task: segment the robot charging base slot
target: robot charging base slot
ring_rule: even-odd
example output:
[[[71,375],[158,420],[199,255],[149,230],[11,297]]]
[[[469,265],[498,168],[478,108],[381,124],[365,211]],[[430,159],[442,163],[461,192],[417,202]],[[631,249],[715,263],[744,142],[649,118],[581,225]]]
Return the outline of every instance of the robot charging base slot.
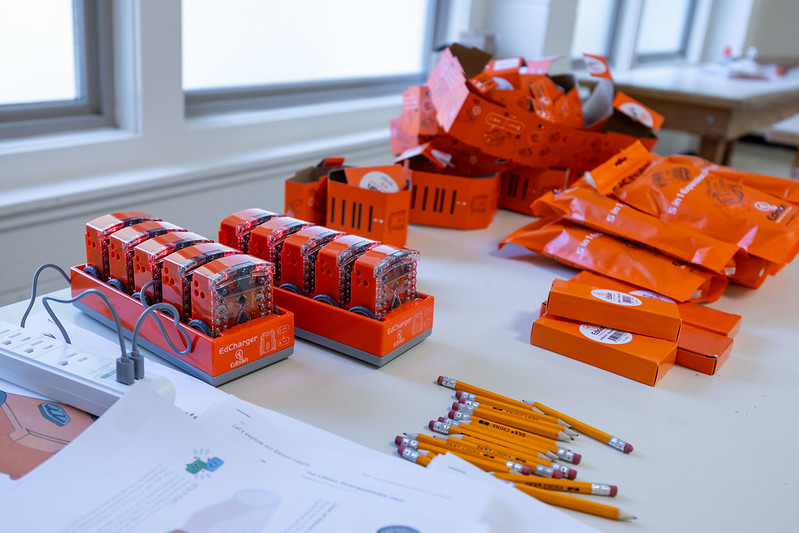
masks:
[[[278,305],[280,313],[252,320],[224,332],[214,339],[195,329],[187,327],[192,343],[192,349],[187,356],[178,356],[171,351],[152,320],[143,321],[139,342],[141,346],[189,374],[215,387],[286,358],[294,352],[294,316],[292,312]],[[123,328],[122,333],[129,339],[138,318],[145,309],[140,301],[85,272],[83,265],[72,267],[70,273],[72,297],[92,288],[100,290],[111,299],[119,315]],[[108,310],[97,297],[89,296],[73,304],[88,315],[109,327],[115,327]],[[172,318],[157,310],[153,315],[162,323],[166,331],[174,333],[173,342],[179,347],[184,345],[180,335],[175,331]],[[256,354],[240,352],[229,348],[254,337],[258,340]]]
[[[417,298],[390,311],[381,320],[377,320],[372,313],[360,313],[352,309],[346,309],[327,303],[323,299],[307,297],[282,288],[275,288],[274,293],[276,305],[294,312],[295,336],[367,362],[376,366],[381,366],[405,352],[426,338],[432,333],[434,298],[420,293]]]

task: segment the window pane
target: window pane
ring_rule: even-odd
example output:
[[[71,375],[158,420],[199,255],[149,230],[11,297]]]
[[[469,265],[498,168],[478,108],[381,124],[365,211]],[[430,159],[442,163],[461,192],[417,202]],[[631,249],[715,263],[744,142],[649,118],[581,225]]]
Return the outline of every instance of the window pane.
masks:
[[[672,54],[682,52],[684,45],[684,37],[689,21],[689,16],[692,5],[692,0],[644,0],[641,25],[636,50],[638,55],[659,54]]]
[[[75,100],[78,96],[75,63],[75,40],[73,28],[73,3],[69,0],[38,0],[34,1],[0,0],[0,105],[50,101],[62,101]]]
[[[429,5],[428,0],[387,0],[375,1],[353,0],[305,0],[298,2],[251,0],[183,0],[183,86],[185,90],[214,89],[366,78],[422,73],[426,66],[425,44],[427,40]]]
[[[607,56],[609,54],[610,34],[613,24],[617,0],[579,0],[577,8],[577,15],[571,51],[572,58],[582,60],[584,53]]]

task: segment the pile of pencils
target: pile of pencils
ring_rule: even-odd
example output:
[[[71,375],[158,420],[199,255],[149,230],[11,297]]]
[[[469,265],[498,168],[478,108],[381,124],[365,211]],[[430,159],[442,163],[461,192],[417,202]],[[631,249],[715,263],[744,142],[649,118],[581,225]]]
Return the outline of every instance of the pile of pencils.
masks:
[[[582,455],[564,447],[561,443],[570,441],[579,434],[589,436],[625,453],[632,453],[633,446],[619,438],[597,429],[537,402],[529,403],[513,399],[448,377],[440,376],[436,383],[455,390],[455,400],[447,416],[429,421],[428,428],[447,437],[412,433],[406,433],[395,438],[399,453],[403,458],[426,467],[437,454],[451,453],[498,478],[507,482],[519,490],[546,503],[615,520],[628,520],[636,517],[616,507],[575,497],[564,493],[590,494],[612,497],[619,491],[615,485],[576,481],[577,471],[569,465],[578,465]]]

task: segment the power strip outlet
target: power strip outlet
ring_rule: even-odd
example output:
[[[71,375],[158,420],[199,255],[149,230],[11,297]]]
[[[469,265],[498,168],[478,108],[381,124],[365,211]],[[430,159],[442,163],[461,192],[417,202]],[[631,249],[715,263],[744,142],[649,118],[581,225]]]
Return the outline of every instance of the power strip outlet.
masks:
[[[80,350],[65,342],[0,320],[0,369],[4,379],[55,401],[68,404],[98,416],[104,412],[118,399],[131,387],[116,381],[116,356],[105,356]]]

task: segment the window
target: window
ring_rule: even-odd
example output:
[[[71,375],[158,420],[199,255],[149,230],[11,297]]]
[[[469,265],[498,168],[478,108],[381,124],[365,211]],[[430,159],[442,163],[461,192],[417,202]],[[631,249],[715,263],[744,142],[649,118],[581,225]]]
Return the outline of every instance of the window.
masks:
[[[273,107],[306,102],[399,93],[410,85],[424,83],[431,53],[435,17],[434,2],[427,0],[387,0],[368,2],[356,0],[285,2],[254,0],[229,0],[223,3],[213,0],[182,0],[183,86],[187,96],[187,115],[192,115],[229,110]]]
[[[578,2],[572,46],[572,60],[582,65],[584,53],[604,56],[609,58],[611,54],[611,47],[618,7],[618,0],[583,0]]]
[[[684,57],[687,49],[688,39],[695,6],[695,0],[670,0],[666,2],[654,0],[644,0],[635,53],[636,62],[643,62],[664,59]]]
[[[576,68],[582,67],[582,53],[590,53],[606,56],[614,68],[626,69],[638,64],[687,57],[692,24],[697,7],[697,0],[578,0],[575,27],[571,50],[572,62]]]
[[[104,64],[110,82],[110,40],[108,29],[110,18],[110,3],[93,0],[43,0],[35,2],[16,2],[12,0],[0,0],[0,71],[4,75],[0,84],[0,137],[16,137],[95,127],[111,124],[110,116],[112,87],[99,75]]]

